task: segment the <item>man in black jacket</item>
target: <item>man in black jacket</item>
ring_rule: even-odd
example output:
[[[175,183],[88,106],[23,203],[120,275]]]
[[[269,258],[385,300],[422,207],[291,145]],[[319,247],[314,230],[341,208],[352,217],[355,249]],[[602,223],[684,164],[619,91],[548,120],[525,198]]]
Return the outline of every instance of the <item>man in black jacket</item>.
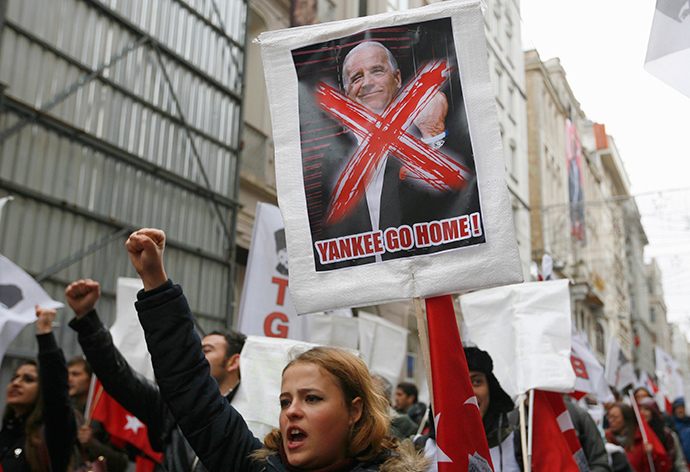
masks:
[[[155,383],[133,371],[116,347],[109,332],[99,319],[95,309],[96,302],[101,295],[98,282],[87,279],[74,282],[66,288],[66,300],[77,316],[69,324],[78,334],[78,340],[93,370],[108,393],[126,409],[144,423],[148,428],[149,439],[154,450],[164,453],[162,468],[169,472],[184,472],[205,470],[182,434],[167,406],[164,402]],[[230,403],[240,380],[239,355],[246,339],[243,334],[232,331],[214,331],[202,339],[202,348],[211,368],[211,375],[216,381],[220,390]]]

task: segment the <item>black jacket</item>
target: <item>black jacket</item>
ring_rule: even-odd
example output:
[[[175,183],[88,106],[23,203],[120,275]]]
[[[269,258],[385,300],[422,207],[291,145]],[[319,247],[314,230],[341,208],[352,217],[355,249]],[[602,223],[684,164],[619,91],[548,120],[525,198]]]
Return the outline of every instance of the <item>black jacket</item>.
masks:
[[[69,390],[67,365],[63,353],[56,343],[53,333],[36,335],[39,348],[38,354],[40,387],[43,400],[43,436],[44,442],[39,448],[39,453],[45,458],[45,453],[49,454],[51,470],[55,472],[66,472],[76,442],[77,426],[74,412],[68,394]],[[4,472],[20,472],[29,471],[29,466],[26,460],[25,441],[25,424],[26,416],[17,418],[9,411],[3,421],[3,428],[0,432],[0,463]]]
[[[134,371],[114,345],[110,333],[100,320],[94,309],[81,319],[73,319],[68,325],[78,332],[78,340],[94,372],[102,383],[106,392],[147,426],[150,442],[153,449],[164,453],[162,465],[157,469],[172,472],[190,472],[196,462],[195,471],[200,472],[206,471],[199,461],[195,461],[196,455],[178,427],[173,416],[161,396],[157,385]],[[229,402],[237,389],[233,389],[228,395]]]
[[[242,417],[219,392],[217,385],[210,375],[210,368],[202,353],[200,339],[195,331],[189,306],[180,286],[168,282],[148,292],[140,291],[136,305],[140,320],[146,335],[146,340],[161,393],[185,435],[209,470],[216,472],[225,471],[287,471],[279,456],[262,448],[262,443],[251,433]],[[369,463],[358,463],[352,471],[399,470],[388,466],[381,467],[383,459]],[[424,470],[426,463],[417,461],[413,458],[420,468],[405,466],[402,470],[410,471]],[[389,454],[386,463],[399,465],[403,460]],[[248,455],[260,449],[263,454],[260,460],[251,460]]]

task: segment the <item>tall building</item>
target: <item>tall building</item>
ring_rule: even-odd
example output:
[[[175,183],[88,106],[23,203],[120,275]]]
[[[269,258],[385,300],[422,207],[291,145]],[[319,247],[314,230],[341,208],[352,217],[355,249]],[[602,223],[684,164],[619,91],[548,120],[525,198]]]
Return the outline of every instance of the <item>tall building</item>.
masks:
[[[558,58],[543,62],[536,50],[525,51],[529,148],[532,250],[535,261],[540,262],[547,253],[552,258],[555,277],[571,279],[571,303],[573,319],[578,328],[587,335],[600,361],[604,362],[607,342],[611,334],[616,335],[628,357],[632,359],[634,339],[631,321],[633,310],[643,332],[647,301],[644,285],[643,249],[647,242],[637,209],[630,195],[630,184],[620,155],[613,139],[606,135],[604,126],[589,122],[567,81],[566,74]],[[653,349],[648,341],[643,349]]]
[[[626,232],[626,244],[628,292],[630,297],[630,311],[633,333],[633,360],[635,369],[651,373],[655,371],[654,354],[654,347],[658,338],[650,317],[650,303],[647,282],[647,274],[644,262],[644,247],[649,243],[641,223],[640,213],[634,199],[628,199],[620,203],[623,208]]]
[[[525,280],[530,281],[530,266],[532,260],[530,206],[530,183],[528,153],[527,97],[525,73],[525,59],[521,47],[520,6],[518,0],[489,0],[484,15],[490,73],[495,95],[505,161],[506,179],[510,194],[518,246]]]
[[[64,301],[64,288],[70,281],[87,277],[100,281],[103,293],[98,308],[108,324],[114,319],[117,276],[136,276],[123,245],[130,232],[142,227],[163,227],[167,232],[166,269],[171,277],[186,288],[200,331],[232,325],[236,265],[235,230],[239,201],[239,158],[242,127],[246,25],[246,3],[242,0],[226,0],[210,2],[163,0],[155,2],[13,0],[0,2],[0,197],[11,194],[15,199],[4,208],[0,237],[0,252],[39,280],[53,298]],[[22,332],[3,362],[3,376],[17,356],[36,356],[33,325]],[[61,310],[58,339],[68,355],[78,352],[73,332],[65,327],[72,314]]]
[[[654,344],[658,346],[668,353],[672,353],[671,336],[671,328],[668,323],[667,318],[667,308],[665,302],[661,271],[655,259],[652,259],[651,262],[645,265],[646,273],[647,290],[649,303],[649,321],[651,326]]]

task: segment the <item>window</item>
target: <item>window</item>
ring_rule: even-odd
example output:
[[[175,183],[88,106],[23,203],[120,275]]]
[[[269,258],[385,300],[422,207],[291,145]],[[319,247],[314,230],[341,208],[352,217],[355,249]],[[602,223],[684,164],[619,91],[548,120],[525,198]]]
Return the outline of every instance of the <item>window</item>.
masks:
[[[596,347],[597,351],[603,354],[605,353],[604,336],[604,330],[601,324],[602,323],[596,323]]]
[[[514,112],[514,107],[515,91],[513,87],[508,87],[508,95],[506,101],[506,105],[509,116],[514,123],[515,121],[514,116],[515,110]]]
[[[503,106],[501,102],[501,98],[502,80],[503,80],[502,75],[502,71],[497,68],[494,71],[494,79],[493,84],[494,86],[495,96],[500,105]]]
[[[512,46],[513,38],[512,32],[510,29],[506,29],[504,49],[505,49],[506,56],[511,65],[513,64],[513,50]]]
[[[502,45],[499,40],[500,36],[499,32],[500,20],[500,11],[497,9],[495,9],[494,12],[492,19],[493,21],[492,30],[494,34],[494,38],[497,42],[499,47],[502,48]]]
[[[508,172],[515,181],[518,179],[515,177],[516,171],[517,154],[515,141],[511,138],[508,150],[507,163],[506,167]]]
[[[653,323],[657,322],[656,321],[656,312],[655,308],[651,308],[650,311],[650,321]]]

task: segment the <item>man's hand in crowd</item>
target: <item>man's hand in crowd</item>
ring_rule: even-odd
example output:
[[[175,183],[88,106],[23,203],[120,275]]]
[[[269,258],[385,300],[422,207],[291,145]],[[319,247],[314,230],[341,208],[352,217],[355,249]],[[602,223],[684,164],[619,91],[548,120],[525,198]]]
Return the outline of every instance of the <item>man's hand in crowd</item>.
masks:
[[[129,252],[131,262],[144,283],[144,289],[148,291],[161,285],[167,281],[167,276],[164,269],[162,258],[165,246],[165,234],[162,230],[149,228],[143,228],[131,234],[126,244],[127,249]]]
[[[35,306],[37,319],[36,324],[38,334],[46,334],[52,332],[52,324],[56,316],[56,310],[52,309],[44,308],[37,305]]]
[[[90,279],[83,279],[71,283],[65,290],[66,299],[69,305],[75,313],[77,319],[80,319],[94,309],[95,305],[101,294],[100,290],[99,283]]]

